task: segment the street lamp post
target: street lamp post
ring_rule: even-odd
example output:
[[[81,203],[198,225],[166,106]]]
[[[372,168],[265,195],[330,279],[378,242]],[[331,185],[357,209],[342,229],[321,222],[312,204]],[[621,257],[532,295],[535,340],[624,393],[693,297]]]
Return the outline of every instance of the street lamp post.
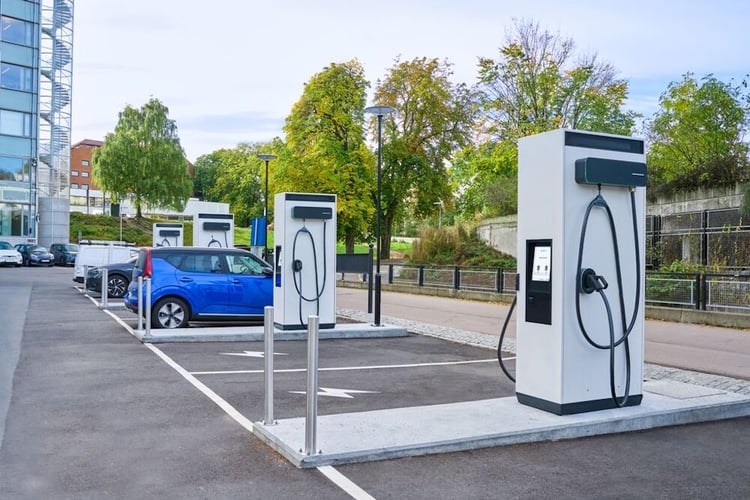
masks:
[[[260,154],[256,156],[265,162],[265,186],[264,209],[263,215],[264,219],[264,246],[263,259],[267,261],[268,257],[267,230],[268,224],[268,201],[269,193],[268,195],[269,161],[276,159],[277,155],[265,154]]]
[[[377,131],[378,141],[377,178],[376,220],[376,262],[375,285],[374,318],[374,326],[381,326],[380,322],[381,310],[381,279],[380,268],[381,252],[380,248],[381,238],[381,211],[382,177],[381,171],[382,163],[382,120],[384,115],[388,115],[394,112],[395,108],[388,106],[372,106],[365,108],[365,112],[371,114],[376,115],[378,120],[378,127]]]

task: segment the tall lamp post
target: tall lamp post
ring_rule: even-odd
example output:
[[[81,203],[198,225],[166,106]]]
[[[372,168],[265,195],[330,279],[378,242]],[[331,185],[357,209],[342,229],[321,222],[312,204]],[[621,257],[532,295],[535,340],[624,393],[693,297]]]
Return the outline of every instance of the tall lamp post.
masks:
[[[377,134],[378,138],[377,182],[376,221],[376,263],[375,286],[374,315],[374,326],[381,326],[380,322],[381,310],[381,278],[380,269],[381,253],[380,249],[381,237],[381,206],[382,184],[381,165],[382,167],[382,120],[384,115],[388,115],[394,112],[395,108],[388,106],[372,106],[365,108],[365,112],[377,116],[378,124]]]
[[[269,193],[268,195],[269,161],[276,159],[277,155],[265,154],[260,154],[256,156],[265,162],[265,186],[264,209],[263,215],[264,219],[264,246],[263,259],[267,261],[268,257],[267,230],[268,224],[268,201]]]

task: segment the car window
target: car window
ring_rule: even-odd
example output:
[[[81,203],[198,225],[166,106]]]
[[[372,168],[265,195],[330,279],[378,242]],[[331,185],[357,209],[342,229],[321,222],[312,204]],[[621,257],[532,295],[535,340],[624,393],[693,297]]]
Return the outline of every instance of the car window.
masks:
[[[229,263],[229,270],[230,274],[262,275],[265,267],[262,263],[252,259],[252,257],[244,255],[231,255],[227,256]]]
[[[0,249],[12,249],[12,247],[9,243],[5,242],[0,242]]]
[[[210,273],[220,273],[221,271],[220,257],[218,255],[202,254],[195,255],[185,255],[179,263],[172,262],[169,258],[167,260],[181,270],[185,272]]]

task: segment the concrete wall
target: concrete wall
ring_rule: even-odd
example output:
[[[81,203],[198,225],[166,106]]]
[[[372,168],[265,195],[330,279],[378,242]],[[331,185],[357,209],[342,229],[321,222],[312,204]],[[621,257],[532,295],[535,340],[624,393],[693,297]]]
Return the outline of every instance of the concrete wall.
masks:
[[[499,251],[516,257],[517,249],[517,216],[515,215],[501,217],[484,220],[477,228],[477,234],[480,239]]]
[[[60,198],[48,197],[39,197],[39,213],[40,219],[38,225],[37,240],[39,244],[48,248],[53,243],[68,243],[70,222],[69,217],[69,200]]]
[[[741,207],[743,195],[743,186],[737,185],[732,188],[701,189],[689,192],[674,193],[672,196],[659,198],[653,202],[648,202],[647,207],[647,214],[660,216],[708,210],[735,208]]]

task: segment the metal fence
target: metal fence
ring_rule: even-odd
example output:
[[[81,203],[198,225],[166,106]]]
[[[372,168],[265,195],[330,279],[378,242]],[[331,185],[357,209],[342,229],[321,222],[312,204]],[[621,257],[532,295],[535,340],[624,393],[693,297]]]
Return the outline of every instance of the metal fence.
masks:
[[[750,273],[675,273],[647,272],[645,296],[647,305],[730,312],[750,312]],[[515,269],[505,268],[425,265],[413,265],[390,263],[387,267],[387,283],[419,287],[452,288],[458,290],[484,291],[498,293],[514,293],[516,289],[517,274]]]

